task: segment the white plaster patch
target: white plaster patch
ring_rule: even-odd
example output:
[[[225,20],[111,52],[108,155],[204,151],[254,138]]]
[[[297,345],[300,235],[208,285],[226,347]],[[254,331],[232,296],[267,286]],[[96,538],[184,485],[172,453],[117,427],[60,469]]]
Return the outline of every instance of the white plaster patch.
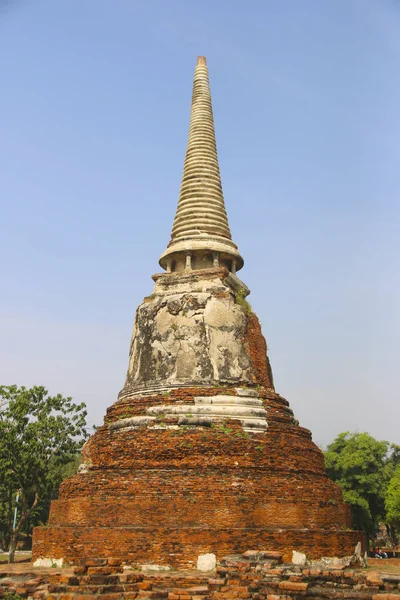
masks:
[[[147,425],[152,423],[155,421],[155,417],[147,416],[141,415],[143,416],[138,416],[121,419],[117,421],[113,422],[109,424],[109,429],[112,430],[122,429],[129,428],[137,427],[141,425]]]
[[[354,555],[361,558],[362,550],[361,542],[358,542],[356,546],[354,551]]]
[[[39,558],[34,561],[33,566],[36,567],[62,567],[64,562],[63,558],[58,559],[52,558]]]
[[[205,572],[214,570],[216,567],[216,555],[212,553],[207,553],[209,554],[199,555],[197,561],[197,570]]]
[[[146,411],[150,418],[154,418],[158,415],[162,415],[168,417],[177,415],[186,420],[188,424],[203,426],[205,419],[211,422],[216,419],[232,419],[240,421],[245,431],[252,432],[262,432],[266,430],[268,425],[266,418],[267,414],[262,404],[262,401],[257,398],[249,398],[224,395],[219,395],[211,397],[195,397],[195,405],[161,405],[150,407]]]
[[[293,550],[292,555],[292,563],[298,565],[305,565],[307,561],[307,559],[306,554]]]
[[[230,298],[224,301],[220,299],[213,298],[208,302],[204,312],[204,320],[207,325],[218,328],[227,326],[234,327],[241,327],[243,323],[243,314],[234,304]]]
[[[77,473],[87,473],[89,470],[89,464],[84,462],[83,462],[79,465]]]
[[[257,390],[249,388],[236,388],[237,395],[239,396],[254,397],[258,398],[259,394],[258,394]]]
[[[169,285],[156,285],[154,296],[142,304],[138,309],[131,343],[127,385],[134,384],[136,388],[141,382],[147,387],[161,380],[169,385],[177,383],[181,384],[189,381],[193,385],[216,381],[252,383],[254,378],[253,365],[242,337],[246,330],[247,316],[243,308],[235,304],[231,289],[220,280],[196,280],[196,276],[191,273],[186,282],[185,275],[177,279],[171,287],[170,277],[160,279]]]
[[[182,340],[180,344],[180,350],[176,359],[176,367],[175,371],[174,376],[179,379],[189,379],[195,376],[197,363],[197,356],[195,350],[190,346],[186,340]]]

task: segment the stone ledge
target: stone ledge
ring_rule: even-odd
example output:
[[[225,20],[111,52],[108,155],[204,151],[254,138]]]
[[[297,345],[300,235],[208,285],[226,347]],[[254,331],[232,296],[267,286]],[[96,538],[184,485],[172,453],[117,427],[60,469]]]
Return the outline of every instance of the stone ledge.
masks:
[[[246,432],[264,432],[267,428],[267,412],[263,406],[263,402],[256,395],[246,396],[242,394],[239,396],[218,394],[211,396],[196,396],[193,404],[160,404],[146,408],[147,415],[141,415],[115,420],[107,426],[112,431],[122,429],[127,429],[142,426],[148,426],[158,429],[176,428],[176,425],[162,424],[158,420],[178,416],[178,425],[189,425],[195,427],[208,427],[213,426],[214,422],[226,419],[240,422]]]

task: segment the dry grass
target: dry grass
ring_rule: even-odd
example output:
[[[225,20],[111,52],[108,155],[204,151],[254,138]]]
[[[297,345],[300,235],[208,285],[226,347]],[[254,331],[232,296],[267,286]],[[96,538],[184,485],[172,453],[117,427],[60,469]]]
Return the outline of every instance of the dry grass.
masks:
[[[368,558],[368,570],[375,570],[383,573],[400,574],[400,558],[386,559],[374,559]]]
[[[31,560],[31,552],[29,551],[17,551],[15,555],[15,562],[18,563],[30,562]],[[8,553],[4,553],[0,552],[0,564],[3,564],[8,563]]]

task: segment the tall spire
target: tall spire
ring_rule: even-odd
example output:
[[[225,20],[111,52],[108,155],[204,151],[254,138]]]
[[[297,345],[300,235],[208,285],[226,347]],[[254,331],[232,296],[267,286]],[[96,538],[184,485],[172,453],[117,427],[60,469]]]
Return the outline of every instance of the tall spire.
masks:
[[[223,195],[217,154],[211,98],[207,66],[205,57],[199,56],[197,62],[194,77],[189,135],[178,205],[172,229],[171,240],[167,249],[160,258],[160,265],[167,270],[177,271],[189,268],[197,269],[215,265],[223,265],[234,272],[243,266],[243,260],[231,237]]]

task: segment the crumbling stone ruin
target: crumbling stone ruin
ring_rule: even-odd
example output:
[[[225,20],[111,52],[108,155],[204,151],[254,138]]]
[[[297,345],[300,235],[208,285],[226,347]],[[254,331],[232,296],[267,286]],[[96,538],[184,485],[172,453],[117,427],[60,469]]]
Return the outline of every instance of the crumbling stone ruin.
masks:
[[[257,318],[246,301],[249,290],[237,275],[244,262],[231,236],[222,191],[217,155],[206,58],[200,57],[195,69],[189,138],[179,199],[170,244],[159,260],[164,272],[154,276],[154,292],[138,307],[133,331],[126,382],[116,402],[108,410],[103,424],[85,445],[80,472],[62,483],[59,500],[52,501],[49,524],[34,530],[33,559],[50,557],[77,564],[82,558],[105,559],[109,556],[139,564],[153,563],[161,566],[194,567],[200,554],[213,553],[219,558],[251,549],[263,549],[281,553],[287,562],[295,549],[311,558],[350,555],[362,535],[350,529],[350,508],[343,503],[340,488],[327,478],[322,453],[313,442],[309,431],[298,424],[287,401],[275,391],[265,340]]]
[[[345,569],[339,566],[308,567],[282,563],[280,552],[262,551],[248,551],[242,554],[221,557],[220,563],[212,573],[179,570],[163,571],[138,570],[126,565],[119,559],[83,559],[80,565],[73,568],[55,569],[19,569],[18,573],[6,566],[0,569],[0,597],[18,597],[55,600],[87,600],[92,597],[107,600],[145,600],[156,599],[177,600],[219,600],[223,599],[284,600],[400,600],[400,576],[393,573],[381,573],[375,570]]]

